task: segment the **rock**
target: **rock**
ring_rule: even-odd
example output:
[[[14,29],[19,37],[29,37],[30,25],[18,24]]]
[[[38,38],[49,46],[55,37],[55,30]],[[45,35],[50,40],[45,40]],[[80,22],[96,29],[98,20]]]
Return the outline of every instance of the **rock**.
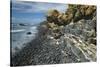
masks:
[[[60,24],[60,25],[64,25],[64,22],[66,22],[66,18],[68,16],[63,13],[58,16],[58,20]]]
[[[93,13],[96,9],[96,7],[94,6],[88,6],[88,7],[85,12],[85,15],[88,16],[92,14],[93,14]]]
[[[18,25],[23,26],[27,26],[25,24],[21,23]]]
[[[85,7],[83,6],[80,7],[80,11],[83,17],[84,15],[85,17]]]
[[[47,23],[47,27],[52,28],[56,27],[57,26],[53,23]]]
[[[73,13],[69,12],[67,12],[67,14],[65,15],[67,15],[64,23],[65,25],[69,24],[72,20],[73,16]]]
[[[73,17],[73,22],[75,22],[81,19],[82,17],[82,15],[80,11],[78,10],[75,14],[74,19]]]
[[[58,18],[59,12],[60,11],[54,10],[49,10],[47,14],[47,18],[46,16],[48,22],[52,23],[59,24]]]
[[[89,38],[88,41],[91,45],[91,43],[95,45],[96,45],[96,38]]]
[[[55,9],[50,9],[49,11],[48,9],[47,16],[51,16],[58,17],[59,13],[59,11]]]
[[[59,22],[57,17],[53,16],[47,16],[47,20],[48,22],[57,24]]]
[[[54,33],[54,37],[55,39],[59,39],[60,38],[62,34],[58,33]]]
[[[31,32],[27,32],[28,36],[29,35],[33,34]]]
[[[85,18],[90,19],[95,11],[96,11],[96,6],[89,5],[83,6],[85,5],[74,5],[70,4],[68,5],[69,7],[66,12],[66,14],[70,14],[72,15],[72,17],[76,18],[78,20]],[[71,15],[69,15],[69,16],[70,16]],[[71,17],[71,19],[72,19],[72,18]],[[74,20],[75,20],[75,19],[74,18]]]
[[[59,45],[59,42],[57,40],[56,44]]]

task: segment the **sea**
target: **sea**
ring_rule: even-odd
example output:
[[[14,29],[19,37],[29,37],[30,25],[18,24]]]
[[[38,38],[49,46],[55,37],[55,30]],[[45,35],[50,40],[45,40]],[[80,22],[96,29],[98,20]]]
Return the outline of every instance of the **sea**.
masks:
[[[38,31],[37,30],[37,25],[30,24],[26,23],[22,24],[24,23],[11,23],[10,36],[11,34],[10,38],[11,42],[10,40],[11,44],[11,50],[12,54],[16,54],[15,53],[20,51],[22,48],[26,46],[26,42],[27,43],[34,39]]]

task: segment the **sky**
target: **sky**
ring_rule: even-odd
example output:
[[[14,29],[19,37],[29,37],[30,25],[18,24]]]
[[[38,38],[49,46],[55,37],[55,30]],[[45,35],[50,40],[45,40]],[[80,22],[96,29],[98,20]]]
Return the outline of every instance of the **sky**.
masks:
[[[35,23],[39,23],[45,20],[46,16],[45,18],[46,15],[46,12],[51,9],[56,9],[61,12],[65,12],[67,8],[67,5],[66,4],[52,3],[39,2],[35,2],[23,1],[17,1],[13,0],[12,3],[10,10],[11,8],[11,15],[12,23],[30,23],[34,24]]]

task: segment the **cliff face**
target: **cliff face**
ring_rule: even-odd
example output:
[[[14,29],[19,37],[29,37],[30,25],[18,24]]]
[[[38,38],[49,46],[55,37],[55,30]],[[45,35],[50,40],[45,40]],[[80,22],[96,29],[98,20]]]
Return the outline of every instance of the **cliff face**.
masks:
[[[76,5],[72,5],[70,4],[66,12],[65,13],[61,13],[55,9],[53,10],[48,11],[47,18],[47,20],[42,23],[38,28],[39,31],[36,39],[35,39],[31,42],[24,48],[23,49],[20,53],[16,54],[16,56],[12,58],[12,62],[11,65],[29,65],[34,64],[32,65],[43,64],[50,64],[67,63],[72,63],[83,62],[96,61],[96,6],[92,6]]]
[[[51,10],[47,16],[47,21],[46,25],[48,29],[49,27],[49,32],[51,32],[47,35],[47,39],[51,39],[49,40],[50,42],[48,43],[48,40],[46,45],[49,45],[56,46],[55,49],[59,49],[63,57],[62,58],[63,61],[61,62],[75,62],[96,61],[96,8],[95,6],[91,6],[87,5],[88,6],[80,5],[72,5],[70,4],[66,12],[64,13],[60,13],[59,11],[55,10]],[[73,58],[69,57],[72,56]]]

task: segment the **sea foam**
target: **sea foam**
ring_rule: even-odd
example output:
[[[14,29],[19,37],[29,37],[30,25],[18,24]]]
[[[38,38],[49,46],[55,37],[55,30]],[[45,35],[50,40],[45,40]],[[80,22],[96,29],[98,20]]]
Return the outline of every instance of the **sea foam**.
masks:
[[[22,29],[18,30],[11,30],[11,32],[20,32],[25,31],[25,29]]]

